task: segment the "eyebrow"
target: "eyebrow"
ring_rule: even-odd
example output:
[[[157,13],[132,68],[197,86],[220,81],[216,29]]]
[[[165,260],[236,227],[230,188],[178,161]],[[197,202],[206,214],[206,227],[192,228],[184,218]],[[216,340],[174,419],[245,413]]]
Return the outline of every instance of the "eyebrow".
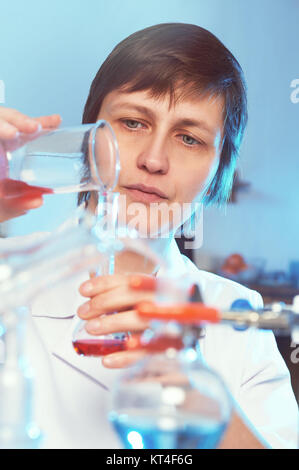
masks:
[[[112,105],[111,107],[112,111],[118,110],[124,108],[130,110],[137,111],[144,114],[150,118],[150,119],[154,119],[157,115],[148,108],[144,106],[137,105],[130,103],[122,103],[118,105]],[[187,118],[183,118],[176,121],[175,126],[183,126],[194,127],[199,128],[204,130],[210,134],[214,135],[213,131],[204,121]]]

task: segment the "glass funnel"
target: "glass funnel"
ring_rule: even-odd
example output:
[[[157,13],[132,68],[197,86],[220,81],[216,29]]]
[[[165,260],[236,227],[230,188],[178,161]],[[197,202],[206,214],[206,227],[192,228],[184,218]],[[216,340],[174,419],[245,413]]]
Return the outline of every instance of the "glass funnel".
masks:
[[[139,339],[131,338],[127,347],[136,348],[144,347],[149,354],[146,358],[124,372],[113,390],[109,417],[125,448],[164,449],[206,449],[217,448],[230,419],[232,406],[230,396],[221,378],[205,364],[200,352],[198,340],[202,330],[192,319],[177,316],[173,304],[173,319],[169,308],[166,318],[159,312],[159,303],[155,310],[147,302],[138,306],[138,312],[143,318],[152,319],[151,326]]]

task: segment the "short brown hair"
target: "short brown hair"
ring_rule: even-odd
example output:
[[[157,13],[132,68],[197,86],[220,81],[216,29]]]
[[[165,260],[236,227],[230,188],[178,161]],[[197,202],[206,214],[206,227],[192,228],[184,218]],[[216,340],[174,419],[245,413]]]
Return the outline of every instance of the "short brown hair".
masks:
[[[179,84],[180,92],[216,95],[222,95],[225,101],[224,118],[224,135],[222,151],[219,166],[204,201],[207,204],[215,203],[220,205],[226,202],[230,195],[237,158],[247,119],[247,110],[246,87],[242,70],[238,62],[229,50],[211,33],[205,29],[196,25],[180,23],[166,23],[156,25],[146,28],[131,35],[118,44],[103,63],[93,80],[83,114],[83,123],[92,123],[96,121],[103,101],[106,95],[116,89],[124,89],[129,92],[148,90],[156,97],[169,93],[171,99],[175,99],[175,91]],[[79,202],[88,200],[90,193],[80,193]]]

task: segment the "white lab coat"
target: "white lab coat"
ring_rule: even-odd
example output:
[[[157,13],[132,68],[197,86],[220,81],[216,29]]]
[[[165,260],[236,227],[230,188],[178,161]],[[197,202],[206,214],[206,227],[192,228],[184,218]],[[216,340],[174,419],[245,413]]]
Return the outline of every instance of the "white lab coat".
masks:
[[[109,391],[122,372],[118,370],[110,370],[103,367],[100,359],[81,357],[74,352],[72,345],[72,334],[76,320],[74,315],[79,305],[85,301],[78,292],[78,287],[88,276],[83,275],[78,278],[40,295],[32,304],[32,324],[28,331],[26,350],[35,371],[34,417],[44,433],[43,448],[122,448],[121,444],[107,418],[111,395]],[[200,339],[200,348],[205,361],[222,376],[239,407],[271,448],[298,448],[298,407],[291,387],[289,372],[277,348],[273,333],[252,329],[242,332],[236,331],[229,326],[218,325],[206,325],[204,337]],[[171,248],[172,271],[179,274],[192,273],[197,279],[206,303],[221,308],[228,308],[236,298],[247,298],[254,307],[261,306],[262,302],[260,295],[236,283],[207,272],[201,271],[188,259],[180,254],[174,241]],[[158,276],[163,275],[163,271],[159,270]]]

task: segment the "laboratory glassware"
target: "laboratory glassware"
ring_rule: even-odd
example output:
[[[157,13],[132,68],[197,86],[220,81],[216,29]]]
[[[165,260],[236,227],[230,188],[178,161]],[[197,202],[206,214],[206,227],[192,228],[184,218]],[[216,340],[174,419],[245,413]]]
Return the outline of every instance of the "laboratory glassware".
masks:
[[[41,438],[41,433],[32,416],[32,395],[33,381],[32,370],[24,354],[23,345],[25,330],[25,321],[30,303],[35,298],[43,291],[83,272],[96,269],[102,262],[107,252],[122,253],[128,250],[152,257],[154,263],[162,263],[142,240],[138,239],[134,232],[123,229],[121,238],[100,237],[99,230],[95,230],[97,217],[79,207],[76,214],[66,222],[56,232],[43,235],[41,239],[33,242],[22,241],[17,248],[9,248],[0,254],[0,285],[1,307],[0,343],[4,343],[4,357],[0,357],[0,448],[29,448],[38,446]]]
[[[32,299],[42,291],[81,272],[98,265],[103,256],[99,248],[100,240],[91,233],[88,223],[78,225],[75,229],[72,225],[54,234],[44,236],[42,240],[32,243],[20,242],[18,248],[8,249],[0,254],[0,288],[1,302],[0,315],[1,319],[0,334],[0,448],[37,448],[41,442],[42,434],[34,419],[33,413],[34,397],[33,393],[34,372],[24,349],[24,341],[27,334],[26,330],[29,313],[28,305]]]
[[[100,265],[103,269],[101,272],[98,268],[97,274],[111,274],[114,268],[114,264],[126,265],[126,274],[132,274],[136,271],[130,271],[130,264],[125,261],[133,256],[135,268],[138,266],[137,270],[141,271],[145,268],[158,266],[166,268],[167,264],[156,251],[155,248],[144,241],[139,237],[137,232],[121,226],[114,227],[114,232],[111,236],[108,231],[97,223],[94,228],[94,233],[102,240],[107,240],[107,247],[103,261]],[[79,355],[86,356],[101,356],[125,350],[127,341],[130,337],[130,332],[121,332],[99,335],[91,335],[85,330],[86,321],[78,318],[77,324],[75,326],[72,340],[74,349]],[[120,242],[123,248],[115,252],[115,247],[117,247]],[[106,314],[116,314],[114,311]],[[110,213],[113,213],[113,208]]]
[[[204,449],[217,447],[229,423],[232,409],[232,402],[229,392],[219,375],[206,365],[201,355],[199,343],[201,328],[194,322],[194,318],[184,314],[177,314],[176,303],[172,304],[172,312],[168,309],[168,315],[159,314],[160,302],[152,316],[152,303],[142,303],[137,308],[138,313],[144,318],[152,320],[150,326],[140,338],[132,337],[128,342],[127,348],[145,348],[149,355],[124,372],[113,388],[109,418],[123,444],[127,448],[162,449]],[[167,298],[167,292],[162,295]],[[163,285],[167,286],[167,279]]]
[[[97,201],[97,212],[96,226],[101,226],[101,238],[104,233],[104,226],[103,221],[107,218],[106,232],[105,236],[113,237],[116,220],[118,194],[113,191],[117,183],[120,166],[117,142],[111,126],[105,121],[101,120],[94,124],[87,124],[72,128],[53,130],[41,130],[33,136],[21,135],[17,138],[3,143],[7,158],[5,177],[0,180],[0,192],[4,193],[7,201],[12,204],[18,204],[21,199],[48,194],[56,194],[86,191],[94,191]],[[114,256],[113,252],[106,251],[97,270],[97,275],[112,274],[114,269]],[[125,338],[128,334],[118,334],[116,339]],[[111,338],[107,338],[108,344]]]
[[[0,189],[11,189],[15,198],[19,187],[24,198],[33,191],[43,194],[76,193],[83,191],[100,191],[105,189],[107,185],[113,186],[117,180],[119,168],[119,159],[117,142],[110,124],[102,119],[92,124],[84,124],[79,126],[52,130],[43,129],[32,135],[21,134],[12,140],[2,142],[5,161],[1,168]]]
[[[44,291],[80,273],[96,269],[102,261],[107,251],[111,252],[113,244],[113,253],[121,252],[126,247],[131,250],[136,249],[143,253],[148,249],[142,241],[132,238],[132,234],[125,233],[122,240],[99,238],[99,232],[95,232],[95,216],[79,207],[76,214],[54,233],[44,235],[39,239],[33,242],[23,241],[18,246],[1,252],[0,257],[0,290],[1,302],[0,315],[1,319],[0,332],[0,346],[4,347],[4,351],[0,351],[0,448],[23,448],[36,447],[40,444],[41,433],[32,416],[33,386],[33,380],[32,369],[28,363],[23,347],[26,319],[30,302]]]

